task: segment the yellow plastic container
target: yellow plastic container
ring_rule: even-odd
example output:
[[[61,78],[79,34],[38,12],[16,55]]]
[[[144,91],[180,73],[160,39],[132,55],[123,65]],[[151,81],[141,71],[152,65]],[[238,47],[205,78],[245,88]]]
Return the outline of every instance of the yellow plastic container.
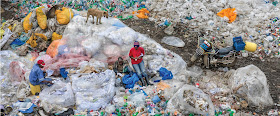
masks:
[[[40,85],[35,85],[35,86],[30,83],[29,85],[30,85],[32,95],[36,95],[34,94],[38,92],[39,94],[40,90],[41,92]]]
[[[245,42],[246,46],[245,44],[245,50],[251,52],[255,52],[257,48],[257,44],[250,42]]]

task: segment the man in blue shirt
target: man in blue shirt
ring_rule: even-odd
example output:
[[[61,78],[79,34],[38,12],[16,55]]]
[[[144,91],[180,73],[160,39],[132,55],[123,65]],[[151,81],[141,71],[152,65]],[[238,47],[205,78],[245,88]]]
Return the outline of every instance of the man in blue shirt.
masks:
[[[43,68],[45,64],[43,60],[39,60],[38,59],[37,64],[34,65],[29,76],[29,80],[31,84],[35,86],[36,85],[45,84],[49,86],[50,86],[54,83],[52,83],[52,79],[48,78],[44,78],[44,74],[42,70],[40,69]]]

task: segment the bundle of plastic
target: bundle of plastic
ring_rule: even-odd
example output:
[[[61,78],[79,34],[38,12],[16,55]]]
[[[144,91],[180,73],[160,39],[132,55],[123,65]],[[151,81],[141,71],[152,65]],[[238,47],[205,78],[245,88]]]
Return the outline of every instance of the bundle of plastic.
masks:
[[[215,111],[213,104],[210,98],[210,97],[197,87],[186,84],[174,94],[174,95],[169,101],[167,105],[167,109],[168,109],[171,111],[173,111],[177,109],[181,109],[183,112],[181,113],[185,114],[194,113],[204,115],[214,115]]]
[[[72,77],[72,87],[75,94],[77,108],[79,111],[90,110],[97,110],[101,108],[105,108],[109,102],[113,99],[113,97],[115,94],[115,75],[113,71],[111,70],[106,70],[106,71],[99,73],[95,73],[83,75],[79,78],[80,74],[74,75]]]
[[[40,99],[44,102],[50,104],[61,105],[59,106],[66,107],[71,106],[75,104],[75,97],[70,83],[66,83],[61,81],[56,81],[51,87],[47,88],[44,89],[40,94]]]
[[[240,68],[237,69],[230,78],[229,81],[230,88],[233,89],[241,85],[242,85],[240,89],[237,90],[237,94],[239,94],[248,100],[249,104],[254,105],[260,107],[269,106],[273,104],[273,102],[269,92],[269,88],[267,84],[267,80],[265,74],[257,67],[253,65],[248,65],[248,66]]]
[[[47,62],[48,64],[45,65],[44,70],[50,69],[48,70],[54,70],[56,72],[61,68],[69,68],[78,67],[80,62],[84,61],[88,61],[90,60],[89,57],[73,53],[66,53],[68,54],[64,54],[58,57],[52,58],[50,61],[48,58]],[[45,57],[47,58],[49,57]]]

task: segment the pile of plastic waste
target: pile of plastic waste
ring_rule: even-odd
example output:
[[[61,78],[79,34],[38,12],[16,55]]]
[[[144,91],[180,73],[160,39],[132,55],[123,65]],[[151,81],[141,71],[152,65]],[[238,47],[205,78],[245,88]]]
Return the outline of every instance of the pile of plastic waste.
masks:
[[[258,48],[257,52],[251,53],[256,57],[263,59],[266,57],[279,57],[279,18],[276,13],[279,12],[279,0],[264,0],[248,0],[250,1],[237,0],[219,1],[221,0],[201,1],[183,1],[155,0],[147,6],[151,12],[151,17],[149,17],[149,20],[154,21],[160,26],[168,26],[165,31],[168,34],[172,34],[172,28],[174,28],[178,22],[184,23],[188,24],[188,31],[194,32],[207,39],[215,39],[216,41],[220,41],[222,47],[232,45],[232,38],[240,36],[246,41],[253,42],[258,44]],[[248,54],[248,52],[242,51],[243,53]]]
[[[11,6],[8,6],[10,7],[5,9],[10,10],[12,10],[16,12],[16,18],[23,18],[28,15],[28,13],[32,11],[30,10],[39,7],[43,5],[48,5],[48,7],[52,7],[51,6],[56,4],[60,4],[66,7],[80,11],[86,10],[86,11],[91,8],[98,8],[105,11],[108,11],[111,17],[112,16],[117,17],[121,19],[125,19],[132,18],[132,11],[137,11],[138,9],[145,8],[146,3],[146,0],[41,0],[37,1],[29,0],[7,0],[11,2]],[[130,11],[130,15],[126,14],[125,16],[123,12],[125,12],[128,10]]]
[[[71,10],[70,8],[86,9],[92,7],[85,1],[54,1],[50,1],[41,1],[46,3],[42,7],[34,8],[42,5],[38,2],[35,6],[29,1],[22,1],[28,6],[21,6],[22,9],[31,10],[25,16],[21,23],[13,20],[7,20],[1,29],[1,48],[9,49],[0,51],[1,59],[1,104],[6,114],[17,115],[28,113],[51,115],[51,114],[62,115],[68,113],[78,115],[148,115],[192,115],[196,114],[203,115],[245,115],[242,110],[249,106],[256,107],[260,109],[273,104],[267,83],[267,79],[263,72],[257,67],[252,65],[225,72],[213,72],[209,70],[205,71],[195,66],[186,68],[187,63],[178,55],[166,49],[147,36],[134,31],[116,18],[102,18],[102,25],[92,24],[92,17],[86,22],[85,11]],[[258,10],[262,12],[250,16],[265,19],[274,17],[275,13],[264,14],[263,11],[277,10],[273,5],[250,1],[227,1],[233,4],[225,2],[204,4],[200,1],[187,1],[182,4],[177,4],[184,1],[175,1],[157,0],[148,4],[148,9],[163,10],[155,14],[151,13],[150,20],[160,19],[166,21],[162,16],[174,15],[174,19],[168,19],[177,22],[182,21],[190,24],[192,32],[200,32],[199,30],[205,30],[205,38],[224,38],[225,43],[231,41],[233,37],[242,35],[249,41],[248,35],[253,35],[251,40],[263,46],[259,48],[259,52],[269,50],[277,57],[276,51],[279,50],[279,20],[276,18],[270,21],[269,31],[255,33],[254,26],[261,28],[260,23],[253,22],[249,27],[239,26],[250,22],[245,15]],[[155,85],[142,87],[137,82],[133,88],[127,89],[119,84],[121,79],[116,77],[110,66],[120,57],[130,60],[128,54],[135,40],[140,42],[141,47],[145,49],[144,63],[148,73],[155,76],[150,80]],[[47,72],[47,77],[54,79],[52,87],[42,86],[42,90],[39,95],[30,95],[29,74],[33,65],[39,60],[44,60],[46,64],[43,70]],[[215,15],[226,7],[232,5],[237,9],[237,19],[229,21]],[[56,18],[46,19],[45,15],[50,3],[55,4],[59,3],[68,4],[69,9],[65,7],[57,13]],[[104,8],[113,1],[100,0],[95,5]],[[165,68],[172,73],[172,78],[166,78],[159,71]],[[166,15],[168,9],[182,7],[178,12],[170,12]],[[185,45],[179,39],[175,38],[180,48]],[[118,6],[110,12],[124,11]],[[172,31],[172,23],[166,22],[166,26]],[[120,6],[133,2],[129,1],[122,1],[122,5],[117,2]],[[266,38],[260,38],[252,39],[259,34]],[[263,9],[253,9],[258,5],[262,5]],[[185,11],[179,11],[183,8],[191,8]],[[61,21],[58,16],[67,17]],[[177,20],[184,17],[188,20]],[[231,8],[225,11],[233,12]],[[256,115],[253,111],[248,114]],[[165,3],[169,7],[162,7]],[[258,16],[261,14],[265,15],[265,17]],[[141,12],[147,12],[144,8]],[[243,8],[248,9],[238,11]],[[257,21],[269,22],[253,19]],[[192,13],[187,15],[186,12]]]

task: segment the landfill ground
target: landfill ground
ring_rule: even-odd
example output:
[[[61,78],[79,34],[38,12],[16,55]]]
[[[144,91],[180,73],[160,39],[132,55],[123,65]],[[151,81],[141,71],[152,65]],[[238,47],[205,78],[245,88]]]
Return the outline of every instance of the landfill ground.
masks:
[[[149,37],[153,39],[158,43],[165,48],[170,50],[174,52],[182,57],[184,61],[189,62],[189,60],[195,51],[197,43],[198,34],[196,33],[190,33],[188,30],[188,25],[186,24],[180,23],[176,24],[175,29],[172,35],[167,35],[167,34],[163,32],[166,27],[160,27],[154,22],[148,20],[140,19],[129,19],[125,20],[122,20],[122,22],[137,32],[148,35]],[[279,58],[264,58],[264,60],[261,60],[260,58],[248,55],[250,56],[246,57],[240,57],[234,67],[231,68],[235,69],[246,66],[252,64],[256,66],[262,70],[266,76],[268,80],[269,89],[269,93],[270,93],[274,103],[276,104],[280,104],[280,62]],[[181,48],[176,47],[161,43],[161,39],[166,36],[175,36],[180,38],[185,42],[185,46]],[[2,8],[6,7],[5,6],[10,4],[11,3],[5,1],[1,1],[1,17],[2,17],[6,20],[14,18],[14,16],[15,12],[4,10],[2,13]],[[274,108],[274,106],[270,106],[260,111],[256,111],[256,109],[252,107],[250,107],[245,110],[256,112],[266,112],[272,108]],[[213,68],[212,71],[218,71],[218,68]],[[200,63],[195,64],[200,66]],[[277,107],[280,108],[280,106]]]
[[[148,20],[138,19],[129,19],[122,22],[124,23],[134,30],[143,34],[146,34],[159,43],[165,48],[170,50],[176,53],[182,57],[187,63],[190,58],[195,51],[197,43],[198,34],[194,33],[188,33],[188,31],[186,31],[188,27],[186,24],[177,24],[175,28],[174,32],[171,36],[175,36],[181,38],[185,42],[185,46],[181,48],[176,47],[161,43],[161,39],[166,36],[169,36],[163,32],[165,28],[161,27],[159,27],[153,22]],[[279,98],[280,100],[280,78],[279,80],[280,74],[279,76],[280,68],[280,63],[279,58],[266,58],[266,60],[265,61],[261,61],[258,57],[242,57],[237,60],[237,62],[234,67],[231,68],[235,69],[252,64],[260,68],[265,74],[267,76],[270,93],[273,99],[274,103],[280,103]],[[187,38],[183,36],[185,35],[189,35]],[[216,69],[211,69],[214,70],[218,70]],[[253,107],[252,110],[254,109]]]

